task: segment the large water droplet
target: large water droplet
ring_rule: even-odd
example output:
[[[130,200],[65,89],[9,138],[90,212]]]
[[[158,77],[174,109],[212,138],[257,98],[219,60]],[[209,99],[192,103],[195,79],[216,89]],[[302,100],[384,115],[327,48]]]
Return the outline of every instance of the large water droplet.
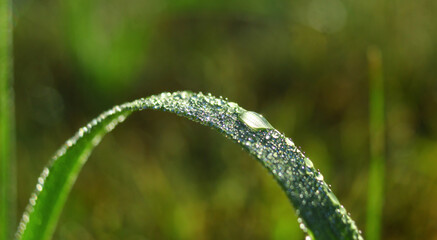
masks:
[[[239,115],[240,120],[246,125],[254,130],[271,129],[273,129],[273,127],[262,115],[255,112],[250,111],[246,111]]]

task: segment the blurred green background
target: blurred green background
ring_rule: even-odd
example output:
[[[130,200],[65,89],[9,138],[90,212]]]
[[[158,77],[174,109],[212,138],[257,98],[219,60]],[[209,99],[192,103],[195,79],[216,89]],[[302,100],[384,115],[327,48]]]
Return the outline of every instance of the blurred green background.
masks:
[[[365,232],[368,170],[369,166],[369,73],[368,48],[378,49],[382,56],[382,69],[385,82],[386,160],[385,204],[382,214],[382,239],[437,239],[437,47],[437,1],[339,0],[232,0],[212,1],[190,0],[82,0],[44,1],[21,0],[15,2],[14,65],[17,131],[18,185],[18,214],[23,211],[41,170],[61,144],[95,116],[114,105],[164,91],[187,90],[210,92],[214,95],[227,97],[249,110],[260,112],[278,129],[290,137],[307,153],[361,229]],[[134,115],[104,139],[82,171],[66,205],[55,234],[57,239],[303,239],[294,212],[285,195],[267,172],[236,145],[207,128],[167,113],[147,111]]]

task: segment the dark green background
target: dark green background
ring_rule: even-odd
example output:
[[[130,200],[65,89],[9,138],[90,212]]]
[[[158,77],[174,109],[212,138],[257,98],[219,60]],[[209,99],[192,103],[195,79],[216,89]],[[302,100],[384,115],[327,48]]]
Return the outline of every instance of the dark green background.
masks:
[[[383,215],[383,239],[432,239],[437,238],[437,80],[437,1],[328,0],[295,1],[261,0],[206,1],[196,0],[62,0],[22,0],[15,3],[14,61],[18,163],[18,206],[21,213],[41,171],[58,147],[78,129],[100,113],[114,105],[164,91],[187,90],[210,92],[214,95],[226,97],[247,109],[262,113],[275,127],[293,139],[313,161],[360,228],[365,232],[368,168],[369,164],[368,103],[369,68],[367,53],[369,46],[382,52],[386,105],[386,167],[385,200]],[[209,129],[166,113],[148,111],[134,115],[103,140],[85,166],[67,202],[55,235],[58,239],[303,239],[292,208],[284,194],[264,169],[237,146]]]

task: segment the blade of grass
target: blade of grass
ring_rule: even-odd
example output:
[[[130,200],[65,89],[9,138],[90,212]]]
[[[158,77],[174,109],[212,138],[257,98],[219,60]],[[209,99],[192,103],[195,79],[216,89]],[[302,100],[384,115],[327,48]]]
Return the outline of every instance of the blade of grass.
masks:
[[[381,228],[384,194],[385,156],[385,142],[384,111],[384,89],[382,67],[382,58],[380,50],[377,48],[369,48],[367,52],[369,68],[369,125],[370,147],[370,164],[368,182],[368,194],[367,211],[366,236],[368,240],[379,240],[381,237]]]
[[[106,112],[92,122],[86,127],[80,129],[78,133],[64,144],[54,157],[48,167],[45,168],[40,176],[35,190],[32,194],[29,200],[29,204],[26,208],[25,212],[18,227],[17,239],[20,234],[22,239],[29,239],[33,240],[42,239],[50,239],[56,225],[57,220],[71,188],[75,181],[83,165],[86,161],[93,148],[97,145],[102,137],[126,117],[130,112],[128,109],[123,112],[118,111],[118,107]]]
[[[80,170],[92,150],[102,137],[132,112],[145,109],[152,109],[171,112],[210,127],[217,130],[230,139],[239,144],[260,162],[270,172],[280,185],[294,206],[303,230],[318,239],[362,239],[354,222],[332,192],[328,185],[324,182],[323,177],[313,166],[312,162],[297,148],[291,140],[275,129],[259,114],[245,110],[234,103],[218,98],[200,93],[196,94],[189,92],[176,92],[174,93],[164,93],[118,106],[103,114],[83,128],[61,148],[40,176],[35,192],[31,196],[28,207],[24,213],[17,232],[17,238],[24,240],[45,240],[50,238],[54,230],[63,205]]]
[[[13,97],[12,86],[12,6],[10,0],[0,0],[0,240],[11,239],[13,224],[15,224],[15,185],[14,176],[15,178],[14,144]]]

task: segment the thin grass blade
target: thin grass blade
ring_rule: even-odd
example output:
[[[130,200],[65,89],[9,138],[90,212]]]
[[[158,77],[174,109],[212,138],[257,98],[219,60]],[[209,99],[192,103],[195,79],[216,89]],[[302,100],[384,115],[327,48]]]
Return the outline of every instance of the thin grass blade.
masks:
[[[381,239],[381,235],[382,215],[384,199],[385,160],[385,134],[384,99],[384,82],[382,68],[382,56],[380,50],[374,47],[368,49],[369,77],[369,125],[370,147],[370,163],[369,174],[367,208],[366,238],[370,240],[377,240]]]
[[[0,0],[0,240],[10,239],[12,237],[15,220],[15,202],[16,198],[15,189],[15,169],[14,144],[15,140],[14,135],[14,110],[12,80],[12,4],[11,0]]]

